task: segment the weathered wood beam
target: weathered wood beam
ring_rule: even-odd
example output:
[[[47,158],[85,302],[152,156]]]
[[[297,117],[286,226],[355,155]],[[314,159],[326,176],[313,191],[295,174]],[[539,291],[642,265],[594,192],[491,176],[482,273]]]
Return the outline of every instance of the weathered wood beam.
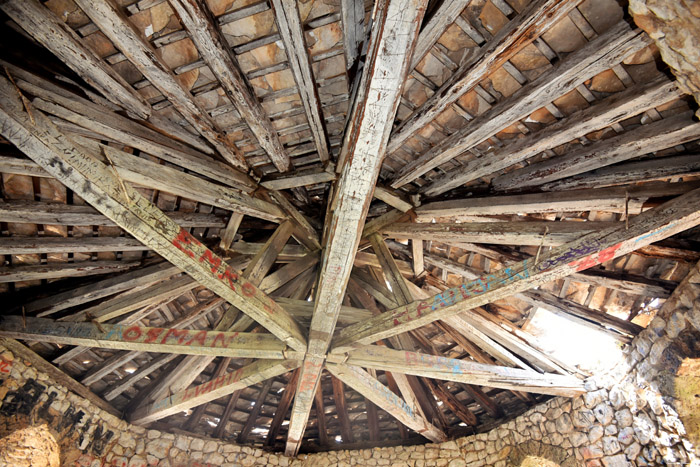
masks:
[[[261,181],[260,185],[271,190],[280,190],[324,183],[336,180],[335,173],[324,168],[312,168],[289,173],[282,176],[272,178],[267,180]]]
[[[293,316],[301,322],[309,324],[313,313],[313,303],[305,300],[298,300],[280,297],[275,297],[276,302],[284,308]],[[357,323],[372,316],[372,313],[365,309],[346,306],[342,306],[338,319],[338,323],[345,325]]]
[[[128,389],[134,386],[139,381],[166,365],[177,358],[178,354],[164,354],[149,362],[147,365],[143,366],[133,373],[115,383],[114,385],[110,385],[107,392],[102,395],[106,401],[111,401]]]
[[[322,446],[328,446],[328,436],[326,427],[325,412],[325,408],[323,398],[323,389],[322,384],[318,384],[318,388],[315,394],[314,399],[314,405],[316,412],[316,416],[317,428],[319,436],[319,444]]]
[[[82,397],[101,409],[117,417],[121,416],[121,413],[110,404],[106,402],[87,388],[59,369],[45,360],[40,356],[30,349],[14,339],[0,338],[0,346],[12,352],[15,357],[31,363],[32,367],[48,375],[52,382],[62,386]]]
[[[568,0],[557,2],[546,0],[534,1],[496,34],[479,52],[463,63],[453,75],[431,97],[406,119],[392,135],[388,150],[390,154],[397,149],[413,134],[427,125],[464,94],[475,87],[479,82],[499,68],[504,63],[570,12],[580,2],[576,0]]]
[[[324,117],[318,92],[318,87],[315,80],[307,47],[299,10],[296,0],[272,0],[271,4],[274,11],[276,24],[283,43],[288,63],[295,80],[300,99],[304,107],[310,131],[320,160],[323,164],[330,159],[329,152],[329,142],[326,130]]]
[[[79,76],[98,91],[111,102],[129,111],[139,118],[146,120],[150,115],[152,110],[148,102],[129,85],[121,76],[83,44],[79,36],[63,21],[58,18],[37,0],[13,0],[1,3],[0,8],[35,39],[65,63]]]
[[[361,51],[360,49],[364,39],[364,22],[365,14],[363,0],[341,0],[340,4],[344,46],[345,54],[346,69],[349,70],[353,69]]]
[[[544,184],[541,188],[546,191],[557,191],[557,192],[628,184],[661,180],[677,177],[700,176],[700,154],[691,154],[680,156],[658,157],[647,160],[624,163],[598,169]]]
[[[221,249],[225,251],[229,249],[234,240],[243,218],[243,214],[232,212],[224,230],[220,233],[221,240],[219,246]]]
[[[411,242],[411,248],[413,267],[414,276],[417,277],[423,273],[425,269],[423,240],[413,239]]]
[[[291,406],[296,390],[296,385],[299,374],[299,369],[293,371],[281,397],[278,405],[276,409],[272,420],[270,426],[265,443],[268,446],[273,446],[283,422]]]
[[[125,185],[110,167],[104,165],[94,157],[84,153],[77,148],[39,110],[30,107],[32,116],[26,112],[16,90],[5,78],[0,79],[0,113],[1,131],[4,136],[59,180],[139,240],[185,271],[199,282],[260,322],[269,330],[297,351],[305,348],[306,340],[303,333],[291,316],[260,290],[229,267],[220,258],[133,189]]]
[[[278,170],[283,173],[291,168],[291,161],[282,144],[276,131],[240,67],[233,51],[221,31],[205,1],[168,0],[197,48],[202,58],[221,85],[224,91],[250,129],[260,145]]]
[[[309,338],[308,353],[302,368],[289,427],[286,455],[295,455],[300,447],[315,392],[319,382],[323,360],[334,330],[373,192],[385,152],[392,123],[395,117],[418,31],[425,10],[426,0],[381,0],[376,3],[373,13],[373,26],[365,65],[338,162],[339,179],[335,186],[334,196],[329,208],[328,227]]]
[[[81,253],[123,251],[141,251],[151,249],[137,240],[126,237],[53,237],[2,237],[0,241],[0,254],[7,255],[53,253]]]
[[[615,222],[581,222],[571,221],[563,222],[541,221],[516,222],[450,223],[417,223],[413,224],[397,223],[384,228],[381,233],[389,238],[404,239],[433,240],[446,243],[463,242],[484,243],[510,245],[534,245],[553,246],[572,241],[590,233],[619,224]]]
[[[124,271],[139,266],[141,262],[117,261],[84,261],[73,263],[54,263],[7,266],[0,267],[0,283],[36,280],[65,278],[72,277],[81,277],[94,275],[111,274]]]
[[[526,260],[489,275],[448,290],[430,299],[414,302],[359,324],[341,330],[335,342],[335,352],[341,351],[349,345],[366,344],[419,327],[438,319],[444,319],[462,312],[529,289],[541,284],[587,269],[700,224],[700,211],[697,207],[700,200],[700,190],[697,189],[632,218],[627,226],[623,225],[592,233],[541,255],[538,261]]]
[[[347,442],[351,443],[355,441],[355,439],[352,431],[347,407],[345,397],[345,389],[342,381],[331,374],[332,389],[336,412],[340,426],[340,430],[343,442]]]
[[[147,42],[115,3],[111,1],[93,0],[76,0],[77,4],[123,54],[150,82],[153,86],[161,92],[181,115],[204,137],[213,145],[224,159],[236,168],[247,169],[247,163],[232,143],[228,142],[204,108],[195,101],[190,93],[186,91],[160,57],[160,53]]]
[[[57,225],[92,226],[115,226],[116,223],[89,205],[71,205],[41,202],[17,200],[6,200],[0,203],[0,221],[5,222]],[[225,226],[224,219],[213,214],[193,213],[175,211],[168,213],[172,220],[184,228],[201,227],[220,228]]]
[[[246,442],[249,434],[253,427],[268,394],[274,380],[271,378],[264,383],[260,391],[251,411],[248,415],[248,418],[237,439],[238,444],[242,444]]]
[[[563,156],[557,156],[496,177],[492,182],[495,189],[502,191],[539,185],[607,166],[646,154],[658,151],[694,140],[700,137],[700,123],[695,123],[691,120],[692,112],[687,112],[644,125],[637,128],[574,150],[567,151]]]
[[[402,212],[406,212],[412,209],[414,207],[391,190],[385,188],[380,186],[375,186],[374,197],[383,201],[389,205],[397,209]]]
[[[425,377],[424,381],[434,395],[439,399],[463,422],[471,426],[477,426],[478,422],[476,416],[463,405],[445,386],[445,385],[437,380],[432,380]]]
[[[213,433],[213,437],[223,439],[225,435],[226,431],[226,427],[228,420],[230,420],[232,414],[236,409],[236,405],[239,399],[242,390],[239,389],[232,393],[227,402],[223,413],[218,424]]]
[[[568,56],[552,68],[521,88],[508,98],[472,120],[463,127],[400,169],[391,183],[392,188],[397,188],[419,177],[435,167],[459,155],[507,127],[515,121],[523,118],[557,98],[576,88],[581,83],[615,65],[631,54],[649,45],[651,39],[639,31],[632,31],[625,22],[621,22],[580,49]]]
[[[573,376],[554,374],[545,374],[513,368],[481,364],[466,360],[453,359],[414,352],[394,350],[381,346],[364,346],[347,353],[348,358],[344,366],[359,366],[436,379],[499,388],[571,397],[584,393],[583,382]],[[329,359],[328,367],[336,366]]]
[[[143,406],[130,414],[129,421],[133,423],[143,425],[216,399],[232,393],[238,390],[280,375],[298,367],[301,361],[288,359],[289,360],[260,360],[214,379],[193,388],[189,388],[148,405]]]
[[[594,131],[614,125],[628,118],[680,97],[682,94],[675,82],[671,82],[663,75],[648,83],[632,87],[604,99],[585,109],[576,112],[499,149],[469,161],[463,166],[449,172],[438,181],[433,182],[420,189],[427,196],[435,196],[482,177],[499,172],[547,150],[552,149]]]
[[[271,199],[279,205],[279,206],[296,225],[294,236],[296,240],[310,251],[320,250],[321,246],[318,234],[314,228],[301,212],[295,208],[293,204],[289,201],[283,192],[272,190],[267,193]]]
[[[327,367],[329,372],[394,417],[403,424],[425,437],[435,442],[440,442],[446,439],[444,434],[422,417],[416,415],[412,408],[393,392],[362,369],[356,366],[328,362]]]
[[[294,357],[293,352],[285,352],[285,344],[270,334],[210,331],[168,328],[159,328],[87,323],[69,323],[40,318],[5,316],[0,321],[0,335],[16,339],[112,349],[131,350],[148,352],[222,356],[239,358],[284,359],[283,352]]]
[[[445,0],[440,6],[432,15],[426,25],[422,27],[421,32],[417,41],[415,50],[412,57],[409,69],[413,70],[430,51],[433,46],[472,0]]]
[[[273,273],[265,277],[260,284],[260,289],[267,293],[276,291],[286,284],[315,267],[320,259],[320,252],[313,252],[280,268]]]

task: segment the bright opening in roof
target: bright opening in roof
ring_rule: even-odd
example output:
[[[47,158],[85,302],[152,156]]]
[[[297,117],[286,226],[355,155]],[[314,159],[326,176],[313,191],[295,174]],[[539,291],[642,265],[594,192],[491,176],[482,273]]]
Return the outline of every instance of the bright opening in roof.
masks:
[[[538,308],[525,330],[536,336],[543,349],[562,361],[570,365],[577,366],[582,370],[592,373],[601,372],[612,367],[622,359],[623,354],[619,343],[610,335],[585,326],[554,314],[542,308]]]

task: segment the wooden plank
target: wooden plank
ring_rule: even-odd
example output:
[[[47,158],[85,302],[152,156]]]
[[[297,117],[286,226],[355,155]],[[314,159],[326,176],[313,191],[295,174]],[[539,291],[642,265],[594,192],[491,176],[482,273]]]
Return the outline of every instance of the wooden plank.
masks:
[[[426,384],[431,390],[434,395],[439,399],[463,422],[471,426],[478,426],[478,421],[475,415],[470,411],[446,388],[444,384],[436,380],[431,380],[426,378],[424,380]]]
[[[663,75],[648,83],[631,87],[619,93],[614,94],[587,108],[580,110],[510,144],[475,159],[449,172],[439,180],[422,187],[421,191],[427,196],[435,196],[472,181],[501,171],[535,156],[544,151],[555,148],[594,131],[616,124],[628,118],[675,99],[682,95],[676,83],[670,81]]]
[[[0,345],[14,354],[15,358],[21,359],[31,363],[36,370],[47,374],[52,382],[62,386],[93,404],[103,410],[117,417],[121,417],[121,412],[116,409],[111,405],[96,395],[86,387],[75,380],[59,369],[49,363],[30,349],[14,339],[0,338]]]
[[[516,222],[450,223],[418,223],[414,224],[396,223],[384,228],[381,233],[391,238],[402,239],[412,239],[437,241],[445,243],[462,242],[484,243],[510,245],[557,246],[575,240],[583,236],[619,224],[615,222],[583,222],[569,221],[565,222],[539,221]]]
[[[424,251],[423,240],[413,239],[411,242],[411,249],[412,255],[414,277],[418,277],[425,271],[424,262]]]
[[[389,205],[403,212],[407,212],[414,207],[395,193],[387,189],[380,186],[375,186],[374,197],[383,201]]]
[[[75,205],[17,200],[6,200],[0,203],[0,221],[7,222],[58,225],[91,226],[113,226],[118,225],[91,206],[83,205]],[[213,214],[178,212],[168,212],[172,220],[183,228],[202,227],[218,228],[226,226],[222,218]]]
[[[239,213],[233,212],[230,217],[225,229],[221,234],[220,248],[223,250],[228,250],[233,242],[235,238],[236,234],[244,216]]]
[[[392,154],[413,134],[426,126],[464,94],[475,87],[478,83],[495,71],[503,64],[571,11],[580,2],[576,0],[568,0],[557,2],[546,0],[539,0],[533,2],[503,28],[485,45],[475,54],[463,63],[455,72],[433,95],[405,120],[392,135],[388,150]]]
[[[141,251],[150,249],[137,240],[126,237],[24,237],[2,237],[0,241],[0,254],[6,255],[53,253],[82,253],[120,251]]]
[[[71,277],[81,277],[94,275],[111,274],[124,271],[139,266],[141,262],[115,261],[86,261],[74,263],[53,263],[11,266],[6,266],[0,267],[0,283],[37,280],[66,278]]]
[[[317,427],[319,435],[319,444],[322,446],[328,446],[328,437],[325,420],[325,409],[323,399],[323,391],[322,384],[319,384],[314,399],[314,404],[316,412],[316,417]]]
[[[262,181],[260,184],[264,187],[271,190],[280,190],[329,182],[337,179],[334,173],[323,168],[315,168],[292,172],[281,177],[277,177]]]
[[[444,319],[462,312],[529,289],[541,284],[584,270],[700,224],[700,212],[697,208],[700,197],[700,190],[694,190],[632,218],[627,227],[623,225],[592,233],[540,255],[539,261],[527,260],[438,294],[430,299],[418,301],[340,331],[334,345],[335,353],[352,344],[368,344],[384,338],[414,329],[438,319]]]
[[[261,146],[277,169],[282,173],[292,168],[290,159],[279,139],[278,134],[241,69],[232,49],[228,44],[206,2],[202,1],[170,0],[170,4],[194,43],[203,59],[240,115],[245,121]]]
[[[189,92],[185,90],[162,60],[159,53],[144,39],[120,9],[112,1],[84,0],[75,1],[81,8],[110,40],[126,57],[150,82],[154,87],[160,91],[183,117],[204,137],[214,146],[222,157],[234,167],[243,169],[247,169],[247,164],[234,145],[226,140],[222,132],[217,129],[214,122],[204,108],[197,103]]]
[[[288,283],[293,279],[315,267],[320,259],[320,252],[312,252],[303,257],[280,268],[273,273],[265,277],[260,284],[260,289],[267,293],[270,293],[277,290],[284,285]]]
[[[296,82],[300,100],[303,104],[308,123],[318,156],[322,163],[329,161],[329,142],[317,86],[311,66],[310,56],[307,52],[307,47],[299,10],[296,0],[272,0],[271,5],[274,12],[278,31],[281,37],[288,63]]]
[[[291,406],[295,394],[297,381],[299,374],[299,369],[293,371],[289,380],[281,397],[278,405],[273,416],[265,443],[268,446],[273,446],[283,422]]]
[[[421,32],[418,38],[409,69],[414,69],[429,52],[442,35],[472,0],[445,0],[433,14],[425,26],[422,27]]]
[[[331,379],[333,394],[333,398],[335,405],[336,413],[340,426],[340,431],[343,443],[347,442],[352,443],[355,441],[348,416],[348,411],[345,399],[345,390],[342,381],[331,374]]]
[[[557,98],[576,88],[579,84],[618,63],[631,54],[649,45],[651,39],[638,31],[632,31],[624,21],[571,54],[548,71],[521,88],[508,98],[477,117],[399,170],[391,184],[392,188],[398,188],[469,149],[510,125],[515,121],[523,118]]]
[[[136,424],[143,425],[202,404],[212,401],[241,389],[280,375],[298,367],[300,362],[296,360],[286,359],[288,360],[259,360],[255,362],[195,387],[187,389],[142,407],[130,414],[129,421]]]
[[[585,189],[661,180],[681,176],[685,177],[700,175],[700,154],[690,154],[681,156],[659,157],[648,160],[631,162],[598,169],[544,184],[541,188],[546,191],[563,191]]]
[[[700,123],[691,122],[692,111],[650,123],[623,133],[568,152],[560,157],[554,157],[505,174],[495,178],[492,182],[495,188],[502,191],[508,188],[520,188],[539,185],[610,165],[691,141],[700,137]]]
[[[301,212],[300,213],[281,191],[272,190],[268,192],[271,199],[275,201],[295,224],[296,228],[295,238],[310,251],[320,250],[321,246],[318,234],[314,228]]]
[[[213,437],[223,439],[226,433],[226,429],[227,421],[230,420],[232,414],[236,407],[237,402],[240,396],[241,390],[239,389],[233,393],[227,402],[219,423],[215,430],[214,429]],[[203,407],[204,405],[199,406]]]
[[[367,238],[371,235],[380,231],[387,226],[397,222],[403,218],[407,217],[407,213],[393,208],[392,210],[380,216],[373,219],[365,224],[362,234],[363,239]]]
[[[545,374],[513,368],[482,364],[465,360],[453,359],[414,352],[394,350],[381,346],[364,346],[347,353],[348,358],[344,366],[360,366],[448,381],[452,381],[483,386],[562,396],[573,397],[585,392],[582,381],[572,376],[555,374]],[[337,366],[329,360],[328,367]]]
[[[338,162],[339,177],[330,206],[319,280],[309,338],[308,353],[302,368],[290,422],[285,454],[292,456],[298,452],[320,376],[323,360],[334,330],[375,185],[408,70],[408,66],[426,4],[426,0],[381,0],[376,3],[373,13],[373,26],[367,54],[367,60],[361,79]]]
[[[364,21],[365,15],[364,2],[361,0],[341,0],[340,5],[345,55],[346,69],[349,70],[353,69],[360,54],[362,45],[364,38]]]
[[[224,263],[220,258],[138,193],[121,182],[111,168],[79,150],[37,109],[32,109],[33,119],[24,111],[16,91],[4,77],[0,82],[0,118],[4,136],[63,183],[142,242],[185,271],[198,281],[246,313],[263,322],[265,327],[296,350],[304,350],[306,341],[303,334],[294,320],[270,298]]]
[[[35,314],[39,317],[46,316],[62,310],[128,290],[138,290],[151,284],[168,278],[180,272],[177,268],[166,262],[162,262],[154,265],[134,270],[92,283],[77,287],[43,298],[36,299],[24,304],[25,312],[31,315]]]
[[[425,437],[435,442],[440,442],[446,439],[440,431],[422,417],[417,417],[411,407],[389,389],[362,369],[355,366],[328,362],[327,367],[329,372],[394,417],[403,424]]]
[[[133,373],[120,380],[108,388],[108,391],[103,394],[105,400],[110,401],[114,399],[139,381],[177,358],[178,354],[164,354],[166,355],[159,356]]]
[[[148,119],[152,110],[148,102],[129,85],[121,76],[83,44],[79,36],[63,21],[58,18],[37,0],[13,0],[1,3],[0,8],[35,39],[65,63],[79,76],[111,102],[129,111],[141,119]]]
[[[274,299],[293,316],[302,323],[310,323],[313,312],[313,303],[305,300],[298,300],[280,297]],[[338,323],[345,325],[357,323],[372,316],[372,313],[366,309],[347,306],[342,306],[338,319]]]
[[[237,358],[284,359],[283,352],[289,355],[293,352],[285,352],[285,344],[270,334],[210,331],[168,328],[160,328],[87,323],[75,323],[54,321],[49,319],[13,316],[3,316],[0,322],[0,335],[11,338],[69,345],[150,352],[198,355],[227,356]]]
[[[268,394],[273,382],[273,379],[268,379],[263,385],[260,391],[253,407],[244,426],[240,432],[237,441],[240,444],[244,444],[247,440],[249,434],[252,429],[255,422]]]

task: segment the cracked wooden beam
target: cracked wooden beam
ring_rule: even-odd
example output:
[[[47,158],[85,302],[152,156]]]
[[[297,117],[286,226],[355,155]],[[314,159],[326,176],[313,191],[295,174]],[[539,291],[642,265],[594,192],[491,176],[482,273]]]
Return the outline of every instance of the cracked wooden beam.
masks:
[[[291,417],[285,454],[294,456],[299,449],[323,365],[323,356],[327,351],[334,330],[373,192],[385,152],[392,123],[395,117],[413,49],[426,4],[425,0],[385,0],[376,2],[373,14],[374,21],[365,66],[342,147],[337,169],[340,174],[329,210],[328,225],[314,310],[309,336],[308,354],[302,367]]]
[[[234,167],[246,170],[248,164],[232,142],[227,141],[223,133],[219,130],[207,111],[198,104],[191,95],[177,80],[175,76],[163,62],[158,52],[148,43],[120,9],[112,0],[76,0],[77,4],[86,14],[124,55],[150,82],[153,86],[161,92],[181,115],[204,137],[213,145],[222,157]]]
[[[261,146],[277,169],[281,172],[286,172],[292,168],[291,160],[283,146],[276,131],[240,67],[234,53],[222,33],[217,22],[205,1],[168,0],[173,8],[203,59],[221,85],[224,91],[252,132]]]
[[[361,323],[344,328],[335,339],[333,353],[358,344],[369,344],[381,339],[414,329],[439,319],[444,319],[474,308],[595,266],[700,224],[700,189],[696,189],[630,219],[628,226],[622,225],[592,233],[542,254],[536,260],[528,259],[514,264],[502,270],[478,278],[458,287],[452,288],[429,299],[417,301]]]

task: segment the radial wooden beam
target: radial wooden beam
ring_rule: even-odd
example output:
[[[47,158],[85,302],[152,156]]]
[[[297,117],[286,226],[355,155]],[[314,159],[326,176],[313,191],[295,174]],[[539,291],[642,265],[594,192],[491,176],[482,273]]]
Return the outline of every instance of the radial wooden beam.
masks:
[[[299,449],[321,373],[323,358],[330,342],[350,274],[376,181],[385,152],[389,133],[397,110],[409,63],[426,4],[425,0],[385,0],[376,2],[373,14],[374,22],[366,62],[339,161],[340,176],[335,188],[335,194],[329,210],[330,214],[313,317],[309,336],[308,355],[302,367],[291,417],[285,454],[294,456]]]
[[[141,119],[148,119],[152,110],[148,102],[127,83],[123,78],[101,59],[85,46],[77,34],[63,21],[58,18],[37,0],[12,0],[0,4],[1,9],[35,39],[65,63],[79,76],[98,91],[111,102],[129,111]]]
[[[418,416],[409,405],[388,388],[361,368],[355,366],[328,362],[327,367],[329,372],[394,417],[403,424],[434,442],[440,442],[446,439],[444,434],[422,417]]]
[[[263,385],[260,391],[246,422],[239,434],[237,441],[240,444],[244,444],[246,441],[253,427],[268,394],[272,386],[273,379],[268,379]],[[223,419],[222,422],[226,423]]]
[[[448,390],[444,384],[439,381],[426,378],[424,380],[427,386],[431,389],[432,393],[456,415],[463,422],[471,426],[478,426],[478,421],[475,415],[470,411]]]
[[[297,381],[299,374],[299,369],[293,371],[281,397],[278,405],[276,409],[272,420],[270,426],[265,443],[268,446],[273,446],[283,422],[291,406],[295,394]]]
[[[239,65],[232,49],[228,44],[205,1],[168,0],[177,14],[204,61],[217,79],[228,97],[248,125],[260,145],[280,172],[285,172],[291,169],[291,161],[281,142],[277,133]]]
[[[39,110],[28,107],[32,114],[25,111],[17,90],[3,77],[0,81],[0,116],[2,135],[55,177],[139,240],[185,271],[199,282],[260,322],[274,334],[296,350],[304,350],[306,342],[303,332],[289,314],[255,286],[232,269],[220,258],[133,189],[124,184],[110,167],[103,164],[94,157],[84,153],[74,146]]]
[[[92,21],[145,77],[157,89],[161,92],[181,115],[203,136],[214,146],[224,159],[237,168],[247,169],[247,163],[232,143],[228,142],[218,129],[206,110],[196,103],[191,94],[185,90],[162,60],[156,50],[142,37],[140,33],[112,0],[76,0],[78,5]]]
[[[4,283],[37,280],[66,278],[73,277],[82,277],[96,275],[111,274],[121,272],[140,266],[140,262],[126,261],[86,261],[74,263],[56,263],[34,264],[0,267],[0,283]]]
[[[306,114],[308,125],[320,159],[323,164],[329,160],[329,145],[321,103],[318,93],[318,87],[315,80],[307,48],[299,10],[296,0],[272,0],[271,4],[274,11],[277,27],[283,43],[288,62],[296,83],[298,92]]]
[[[63,323],[48,319],[14,316],[5,316],[0,321],[0,335],[17,339],[47,342],[59,344],[84,346],[113,349],[132,350],[149,352],[223,356],[242,358],[283,359],[285,354],[293,356],[291,352],[285,352],[285,344],[270,334],[208,331],[170,328],[162,328],[85,323]]]
[[[430,50],[443,34],[455,21],[460,14],[472,0],[445,0],[440,6],[432,15],[426,25],[422,27],[421,32],[418,38],[409,69],[413,70],[430,51]]]
[[[260,360],[195,387],[187,389],[142,407],[130,414],[129,421],[138,424],[146,424],[230,394],[238,390],[280,375],[298,367],[301,362],[297,360]]]
[[[334,351],[338,352],[351,345],[372,343],[380,339],[411,330],[436,320],[454,316],[459,313],[529,289],[544,283],[584,270],[700,224],[700,188],[632,218],[627,226],[623,225],[592,233],[541,255],[537,261],[526,260],[501,270],[438,294],[431,299],[417,301],[361,323],[344,328],[336,338]]]
[[[328,435],[326,425],[325,412],[325,408],[323,398],[323,387],[319,382],[317,390],[314,397],[314,405],[316,412],[316,416],[317,428],[319,436],[319,444],[322,446],[328,446]]]
[[[541,373],[506,367],[480,364],[467,360],[454,359],[413,352],[395,350],[380,346],[365,346],[348,352],[344,366],[359,366],[447,381],[452,381],[476,385],[530,392],[571,397],[584,393],[583,381],[568,375]],[[335,366],[331,361],[340,356],[329,358],[328,367]]]
[[[475,87],[479,82],[499,68],[504,63],[575,8],[581,0],[564,0],[560,1],[538,0],[533,2],[496,34],[489,43],[482,47],[479,52],[464,63],[455,72],[426,102],[401,124],[392,135],[388,150],[391,154],[412,135],[427,125],[464,94]],[[462,2],[450,2],[456,4]]]
[[[585,109],[578,111],[539,130],[525,136],[510,144],[470,161],[420,189],[427,196],[435,196],[482,177],[500,172],[550,149],[560,146],[587,134],[618,123],[633,116],[676,99],[683,95],[676,83],[670,81],[664,76],[660,76],[655,79],[642,85],[634,86],[605,98]]]
[[[283,176],[276,176],[260,182],[262,186],[271,190],[280,190],[324,183],[336,180],[336,176],[334,170],[329,170],[326,168],[319,168],[314,168],[301,170],[286,174]]]
[[[364,22],[365,14],[363,0],[341,0],[340,4],[345,54],[346,70],[352,70],[360,54],[362,45],[364,38]]]
[[[618,64],[628,56],[646,47],[652,40],[639,31],[632,31],[625,22],[621,22],[564,59],[552,68],[518,90],[511,96],[477,117],[399,170],[391,184],[394,189],[406,184],[441,164],[452,159],[510,125],[515,121],[526,117],[536,110],[548,104],[553,100],[571,91],[586,80]]]
[[[345,389],[342,381],[331,374],[332,390],[336,413],[340,427],[340,431],[343,443],[354,443],[355,439],[351,427],[348,410],[345,398]]]

